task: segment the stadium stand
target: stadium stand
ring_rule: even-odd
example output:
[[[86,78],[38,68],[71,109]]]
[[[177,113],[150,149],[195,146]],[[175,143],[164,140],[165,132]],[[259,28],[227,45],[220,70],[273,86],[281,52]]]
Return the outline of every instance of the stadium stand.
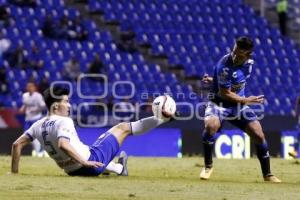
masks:
[[[250,85],[249,94],[265,94],[267,98],[266,109],[267,114],[290,114],[293,102],[299,89],[300,61],[300,52],[293,41],[280,35],[278,30],[269,26],[266,20],[256,15],[253,10],[241,1],[222,0],[205,0],[201,1],[191,0],[167,1],[156,0],[152,1],[143,0],[137,1],[129,1],[89,0],[88,4],[91,12],[103,12],[106,20],[115,20],[120,22],[121,30],[133,29],[138,43],[150,42],[152,54],[165,54],[170,64],[179,64],[184,66],[186,76],[201,76],[205,73],[211,74],[213,66],[222,55],[229,52],[235,38],[240,35],[249,35],[255,38],[256,48],[254,58],[256,63],[251,80],[253,84]],[[10,65],[8,61],[4,56],[3,66],[9,78],[9,94],[3,94],[3,104],[7,107],[18,107],[21,103],[21,96],[24,84],[28,79],[33,78],[38,82],[47,76],[50,81],[57,80],[62,80],[62,73],[63,63],[75,55],[80,64],[81,71],[86,72],[95,52],[99,54],[109,79],[109,94],[104,101],[108,101],[111,97],[113,82],[117,80],[132,81],[138,91],[130,101],[135,102],[148,102],[140,97],[142,93],[162,93],[167,92],[175,94],[182,91],[185,95],[174,99],[178,101],[188,101],[194,103],[202,99],[198,97],[193,99],[188,98],[194,91],[191,85],[179,81],[173,73],[162,71],[160,65],[147,63],[140,52],[129,53],[119,50],[110,32],[99,29],[93,20],[83,19],[83,27],[88,33],[87,40],[76,40],[68,38],[53,38],[45,37],[42,30],[44,21],[49,14],[52,18],[54,23],[58,24],[62,16],[66,16],[70,23],[81,15],[77,9],[66,7],[64,0],[38,0],[36,7],[25,6],[21,7],[11,4],[5,0],[1,0],[0,5],[7,5],[10,10],[14,23],[7,27],[2,27],[2,36],[12,41],[11,52],[21,43],[24,47],[24,55],[30,60],[32,43],[39,47],[39,55],[44,62],[43,69],[35,70],[28,67],[21,69]],[[103,83],[86,79],[84,95],[90,95],[95,92],[100,94],[103,89]],[[78,103],[85,101],[76,92],[73,96],[74,106]],[[120,85],[118,92],[123,95],[130,92],[126,86]],[[274,88],[270,91],[270,84]],[[73,87],[77,83],[73,82]],[[92,99],[87,101],[96,101]]]
[[[205,73],[212,73],[213,66],[224,52],[229,52],[235,38],[240,35],[249,35],[255,39],[256,47],[254,57],[256,64],[252,79],[253,84],[250,85],[250,93],[255,94],[263,93],[267,96],[266,108],[267,114],[289,114],[291,111],[291,101],[294,100],[299,89],[299,58],[300,52],[293,41],[280,35],[278,29],[271,27],[264,18],[256,15],[253,9],[246,5],[241,1],[229,1],[212,0],[198,1],[194,0],[190,1],[173,1],[169,2],[157,0],[153,1],[93,1],[89,0],[89,5],[94,11],[98,9],[104,12],[105,19],[110,20],[116,20],[121,22],[121,27],[124,31],[129,27],[134,27],[139,42],[149,42],[152,46],[153,53],[158,54],[163,53],[167,55],[171,64],[181,64],[184,66],[186,75],[202,75]],[[270,90],[270,85],[274,86],[274,90]],[[287,74],[291,74],[290,78]]]

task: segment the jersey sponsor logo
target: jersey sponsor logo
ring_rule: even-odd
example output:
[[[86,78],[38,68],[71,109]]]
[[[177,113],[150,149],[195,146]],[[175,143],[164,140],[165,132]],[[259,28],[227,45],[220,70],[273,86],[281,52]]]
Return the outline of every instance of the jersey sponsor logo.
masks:
[[[233,78],[237,78],[238,77],[237,72],[233,72],[232,76]]]
[[[42,129],[43,128],[54,126],[54,125],[56,121],[44,121],[42,125]]]

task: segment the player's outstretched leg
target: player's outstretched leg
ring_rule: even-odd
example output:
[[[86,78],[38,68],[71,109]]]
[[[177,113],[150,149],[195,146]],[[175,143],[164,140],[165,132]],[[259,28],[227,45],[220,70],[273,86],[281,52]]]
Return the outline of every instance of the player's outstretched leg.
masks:
[[[268,144],[267,143],[259,121],[255,120],[255,121],[250,122],[246,127],[245,131],[249,134],[252,139],[254,140],[257,153],[257,156],[260,163],[263,176],[264,180],[268,182],[271,182],[278,183],[282,181],[279,179],[271,173],[270,164],[270,160]]]
[[[171,119],[161,119],[154,116],[146,118],[144,118],[137,121],[126,123],[128,122],[123,122],[111,128],[108,132],[115,136],[120,146],[123,142],[125,138],[129,135],[139,135],[143,134],[156,127],[170,120]]]
[[[203,143],[204,161],[205,167],[201,170],[200,175],[200,179],[207,180],[209,179],[213,171],[213,157],[212,159],[213,154],[214,142],[215,142],[214,135],[220,127],[220,122],[218,118],[218,117],[215,116],[205,117],[205,127],[202,137],[203,135]]]
[[[107,151],[104,161],[102,160],[103,163],[106,164],[105,170],[107,171],[116,173],[123,176],[128,176],[127,161],[128,158],[126,152],[121,152],[118,163],[115,163],[111,161],[114,158],[123,142],[128,135],[139,135],[145,133],[154,128],[170,120],[171,119],[162,119],[152,116],[153,117],[144,118],[140,120],[133,122],[128,123],[124,122],[120,123],[108,130],[109,131],[98,140],[93,146],[97,149],[100,148],[97,146],[101,145],[102,147],[107,146]],[[107,143],[111,144],[114,143],[113,148],[109,147],[112,145],[103,145]],[[111,135],[115,136],[112,139]]]

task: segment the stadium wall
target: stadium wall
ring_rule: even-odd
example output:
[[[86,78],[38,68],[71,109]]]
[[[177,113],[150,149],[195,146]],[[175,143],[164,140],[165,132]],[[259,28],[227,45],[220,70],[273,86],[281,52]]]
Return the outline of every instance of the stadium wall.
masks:
[[[204,126],[203,122],[196,119],[184,121],[174,121],[166,124],[159,128],[175,128],[181,130],[182,138],[182,155],[202,155],[202,142],[201,135]],[[294,130],[297,123],[296,119],[292,117],[286,116],[266,116],[261,122],[269,144],[270,148],[270,154],[273,156],[280,156],[282,144],[281,143],[281,132],[288,130]],[[23,128],[6,128],[0,128],[0,154],[10,154],[11,149],[11,145],[15,139],[21,135],[23,131]],[[236,128],[225,122],[223,128],[226,130],[232,130],[236,129]],[[30,145],[22,151],[25,154],[30,154]],[[254,147],[251,143],[251,155],[255,154],[254,153]]]

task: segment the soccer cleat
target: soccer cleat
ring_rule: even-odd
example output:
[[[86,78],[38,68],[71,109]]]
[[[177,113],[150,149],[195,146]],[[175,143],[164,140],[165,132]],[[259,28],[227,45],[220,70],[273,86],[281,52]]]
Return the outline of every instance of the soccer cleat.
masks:
[[[267,175],[269,176],[265,176],[264,179],[265,182],[277,183],[281,183],[282,181],[275,176],[273,175]]]
[[[295,159],[299,156],[298,155],[297,151],[292,151],[288,153],[288,155]]]
[[[48,153],[45,151],[43,151],[43,157],[49,158],[50,157]]]
[[[200,179],[204,180],[208,180],[210,177],[213,171],[213,168],[208,168],[204,167],[201,172],[200,175]]]
[[[128,158],[128,157],[125,151],[121,151],[120,156],[118,160],[118,164],[119,162],[123,167],[122,172],[118,175],[123,176],[128,176],[127,162]]]
[[[42,152],[38,152],[37,155],[37,157],[41,158],[42,156],[43,158],[44,153]]]
[[[32,157],[37,157],[37,152],[34,150],[33,149],[31,153]]]

